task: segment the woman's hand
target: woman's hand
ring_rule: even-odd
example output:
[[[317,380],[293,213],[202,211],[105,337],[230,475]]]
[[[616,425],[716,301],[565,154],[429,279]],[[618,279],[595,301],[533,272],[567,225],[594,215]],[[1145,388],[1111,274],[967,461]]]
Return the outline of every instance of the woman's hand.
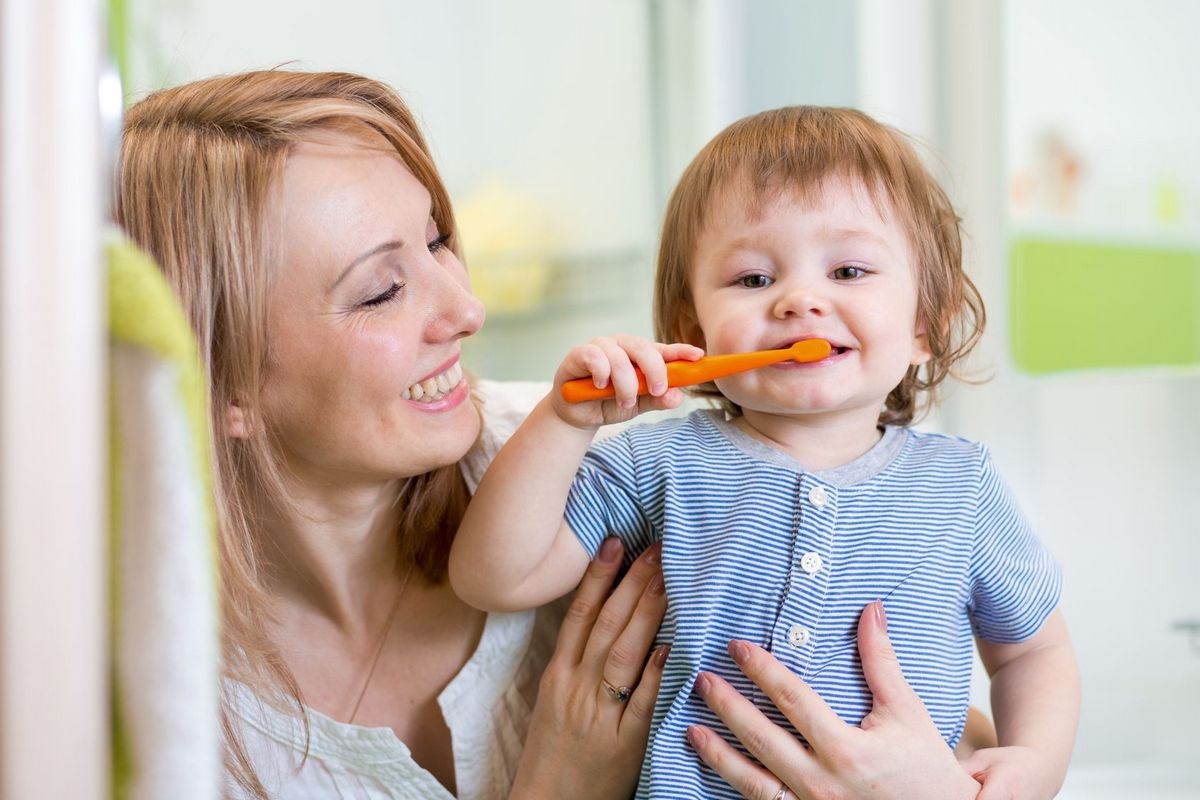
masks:
[[[808,747],[774,724],[721,678],[703,672],[696,682],[697,691],[759,762],[749,760],[711,730],[700,725],[689,728],[688,737],[700,757],[748,799],[763,800],[785,797],[798,800],[910,800],[957,800],[977,797],[980,785],[960,767],[913,690],[906,683],[887,635],[883,604],[877,601],[863,610],[858,627],[858,643],[866,680],[874,698],[874,707],[858,727],[845,724],[813,690],[766,651],[747,642],[731,642],[730,653],[744,673],[758,685],[808,741]]]
[[[596,798],[606,800],[631,797],[636,786],[668,648],[660,647],[647,659],[666,607],[658,544],[640,555],[610,597],[609,591],[622,562],[622,546],[617,539],[607,539],[586,572],[563,623],[554,654],[543,677],[524,752],[513,787],[512,798]],[[626,701],[615,697],[624,686],[632,689]]]

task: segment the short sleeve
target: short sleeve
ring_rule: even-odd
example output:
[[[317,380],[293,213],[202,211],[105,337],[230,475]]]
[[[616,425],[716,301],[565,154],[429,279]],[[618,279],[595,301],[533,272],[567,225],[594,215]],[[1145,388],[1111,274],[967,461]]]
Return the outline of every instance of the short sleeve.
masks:
[[[657,538],[643,499],[646,489],[638,473],[638,466],[629,432],[623,432],[593,446],[585,457],[570,489],[565,512],[565,519],[589,554],[594,557],[602,541],[609,535],[618,537],[625,547],[627,561],[634,558],[653,543]]]
[[[986,641],[1009,644],[1021,642],[1036,633],[1058,604],[1061,591],[1061,570],[1053,558],[1033,533],[996,468],[987,450],[982,448],[978,495],[976,536],[971,565],[971,597],[969,611],[975,634]]]

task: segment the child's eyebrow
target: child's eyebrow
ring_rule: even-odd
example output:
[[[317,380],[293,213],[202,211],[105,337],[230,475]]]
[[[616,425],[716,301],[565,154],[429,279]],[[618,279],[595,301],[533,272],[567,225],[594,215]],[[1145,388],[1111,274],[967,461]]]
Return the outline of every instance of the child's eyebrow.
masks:
[[[821,237],[828,241],[838,242],[849,241],[866,241],[890,252],[892,248],[889,242],[875,231],[864,228],[825,228],[819,232]]]

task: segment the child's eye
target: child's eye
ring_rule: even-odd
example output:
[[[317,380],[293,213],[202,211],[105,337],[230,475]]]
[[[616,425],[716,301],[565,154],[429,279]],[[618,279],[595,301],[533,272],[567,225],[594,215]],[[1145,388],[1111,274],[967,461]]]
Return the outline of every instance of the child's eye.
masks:
[[[865,269],[859,266],[851,265],[845,265],[835,268],[832,274],[833,279],[841,281],[852,280],[861,277],[867,274]]]
[[[435,254],[446,247],[449,238],[449,234],[442,234],[427,244],[429,252]]]
[[[753,274],[743,276],[738,279],[738,284],[747,288],[756,289],[765,288],[771,285],[774,281],[768,276],[761,274]]]
[[[394,280],[390,287],[381,293],[373,297],[362,302],[360,306],[369,307],[376,307],[388,303],[396,297],[404,287],[403,283]]]

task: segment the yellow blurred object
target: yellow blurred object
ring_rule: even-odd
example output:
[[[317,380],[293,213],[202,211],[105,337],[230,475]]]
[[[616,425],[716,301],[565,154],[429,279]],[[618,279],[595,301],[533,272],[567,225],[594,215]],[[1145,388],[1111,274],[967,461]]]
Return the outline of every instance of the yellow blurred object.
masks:
[[[552,273],[550,253],[554,250],[545,213],[532,198],[498,180],[491,180],[484,183],[456,207],[456,216],[474,292],[484,304],[489,314],[513,315],[535,312],[544,304]]]
[[[1158,222],[1167,225],[1172,225],[1180,222],[1182,218],[1182,204],[1180,188],[1175,181],[1163,178],[1155,187],[1155,217]]]

